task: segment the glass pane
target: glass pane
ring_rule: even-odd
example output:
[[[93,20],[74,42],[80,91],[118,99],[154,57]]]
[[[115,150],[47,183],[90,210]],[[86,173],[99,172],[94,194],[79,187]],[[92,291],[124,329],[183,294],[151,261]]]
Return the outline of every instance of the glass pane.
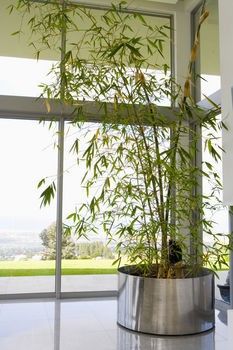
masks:
[[[0,191],[1,195],[0,206],[0,294],[7,294],[49,292],[54,292],[54,278],[55,264],[54,257],[49,260],[44,260],[46,253],[46,241],[43,237],[42,232],[54,222],[56,216],[55,205],[55,201],[47,208],[40,208],[41,201],[40,196],[43,188],[37,190],[37,185],[41,179],[47,175],[46,184],[56,180],[57,162],[57,151],[53,143],[53,138],[55,130],[48,129],[48,122],[43,125],[35,121],[9,120],[0,119],[0,146],[1,174]]]
[[[151,212],[146,203],[142,204],[146,215],[141,217],[141,195],[149,196],[152,191],[151,184],[147,186],[144,181],[145,171],[144,165],[138,165],[138,154],[135,150],[135,138],[140,146],[141,157],[145,159],[143,139],[140,127],[120,124],[112,126],[108,124],[92,123],[85,123],[77,125],[66,123],[65,136],[64,195],[63,199],[64,209],[63,258],[62,263],[62,292],[83,291],[104,291],[117,289],[116,266],[111,264],[118,258],[117,246],[120,241],[124,243],[119,248],[123,257],[120,264],[125,264],[127,260],[127,244],[129,237],[128,228],[132,232],[145,229],[145,222],[151,222]],[[161,157],[165,157],[166,151],[170,146],[169,141],[170,129],[158,127],[157,131],[160,145],[159,150]],[[157,153],[154,146],[153,129],[145,126],[144,131],[147,139],[147,145],[150,149],[151,161],[157,159]],[[98,209],[96,215],[92,217],[94,201],[98,201]],[[83,235],[79,236],[79,229],[82,223],[84,228]],[[169,189],[164,182],[164,197]],[[154,216],[157,220],[157,209],[153,207]],[[71,225],[71,229],[67,230],[66,224]],[[90,215],[94,220],[89,220]],[[140,255],[137,250],[138,260]],[[145,256],[141,252],[143,260]],[[92,166],[88,167],[90,161]]]
[[[140,53],[147,58],[147,63],[148,61],[152,68],[156,68],[156,66],[166,63],[170,68],[171,64],[170,39],[170,18],[167,17],[157,16],[152,13],[151,15],[143,15],[140,17],[133,14],[122,12],[114,13],[114,11],[110,11],[93,9],[89,10],[78,7],[75,10],[73,6],[70,15],[71,19],[67,34],[67,50],[73,50],[74,56],[78,53],[80,59],[87,59],[91,61],[94,54],[90,49],[94,49],[94,48],[94,39],[90,30],[90,34],[86,33],[82,34],[84,30],[90,29],[94,26],[98,26],[103,29],[106,35],[105,39],[107,39],[104,45],[107,45],[107,40],[112,40],[114,38],[120,42],[122,37],[130,39],[136,38],[140,39],[138,46],[141,47]],[[161,43],[163,47],[163,57],[155,49],[155,55],[149,52],[147,46],[149,37],[152,41],[154,39],[153,34],[148,27],[154,28],[159,28],[166,25],[162,30],[166,35],[157,33],[156,39],[161,39]],[[112,28],[112,32],[110,34],[108,30]],[[130,62],[125,60],[124,60],[124,63]],[[98,46],[99,41],[95,43]],[[134,65],[132,61],[130,65]],[[104,49],[97,46],[100,49]]]
[[[3,87],[0,91],[1,94],[31,96],[38,96],[42,91],[37,84],[46,83],[53,83],[57,86],[56,78],[52,75],[46,76],[55,62],[60,61],[61,49],[61,31],[58,24],[60,13],[58,3],[30,2],[30,10],[25,13],[25,9],[14,11],[9,15],[9,7],[15,1],[3,0],[3,10],[0,14],[0,41],[5,44],[0,47],[0,62],[2,69],[0,73],[2,78],[0,82]],[[112,37],[114,43],[126,36],[125,40],[135,46],[136,50],[140,47],[140,53],[143,57],[142,71],[146,72],[150,81],[155,74],[158,80],[163,80],[164,72],[160,65],[167,64],[167,77],[170,73],[171,55],[170,18],[151,14],[144,16],[144,20],[140,17],[133,14],[122,12],[115,15],[112,11],[108,11],[109,20],[105,19],[107,11],[92,9],[86,9],[72,5],[71,9],[67,9],[67,38],[66,42],[67,50],[72,50],[72,58],[78,57],[74,64],[82,62],[79,60],[86,60],[87,71],[91,69],[87,66],[93,65],[93,58],[103,45],[90,38],[95,33],[91,30],[94,22],[98,28],[107,29]],[[81,99],[86,97],[84,84],[80,90],[77,89],[77,82],[68,80],[71,86],[71,95]],[[136,72],[127,52],[124,59],[127,67],[126,74],[135,80]],[[100,88],[97,94],[89,94],[89,98],[94,99],[98,96],[100,100],[113,100],[117,91],[99,96]],[[45,19],[51,22],[50,30],[48,34],[43,25],[43,15],[51,14]],[[158,104],[169,105],[170,101],[166,95]],[[35,20],[39,25],[33,31],[29,26]],[[107,68],[110,77],[112,72],[115,80],[118,73]],[[40,52],[40,62],[34,60],[38,51]],[[67,66],[70,70],[72,59],[67,61]],[[42,41],[47,39],[47,33],[49,40],[48,44]],[[133,40],[140,40],[137,46]],[[113,30],[109,30],[114,21]],[[156,30],[162,26],[162,31]],[[163,54],[158,53],[162,50]]]
[[[67,49],[72,52],[71,57],[76,59],[67,65],[68,69],[72,72],[72,81],[68,83],[67,96],[71,95],[79,99],[104,101],[111,102],[117,97],[120,103],[129,103],[130,99],[130,92],[135,90],[135,81],[137,81],[137,74],[136,65],[144,73],[145,77],[151,84],[153,92],[149,96],[151,103],[155,101],[158,82],[164,83],[164,90],[166,90],[164,80],[165,76],[163,65],[167,65],[167,71],[166,78],[170,77],[171,55],[170,18],[153,15],[153,14],[140,17],[123,11],[117,14],[112,11],[106,11],[93,9],[89,10],[77,7],[71,11],[69,27],[67,33]],[[116,43],[124,43],[124,41],[129,43],[129,46],[136,51],[139,50],[138,61],[140,56],[141,66],[132,56],[129,49],[122,50],[115,47]],[[160,105],[170,105],[170,98],[164,95],[162,99],[156,102]],[[106,49],[108,52],[116,50],[119,54],[114,55],[114,59],[107,57],[104,53]],[[97,77],[93,82],[94,71]],[[97,28],[101,29],[100,35]],[[159,54],[160,49],[163,54]],[[154,81],[156,77],[157,82]],[[136,40],[137,44],[133,41]]]
[[[116,271],[116,267],[112,266],[114,260],[113,249],[111,246],[107,246],[107,240],[105,235],[99,231],[97,234],[91,233],[87,233],[87,238],[83,237],[79,238],[72,231],[71,236],[63,234],[62,265],[62,292],[96,291],[113,290],[117,290]],[[67,216],[87,200],[87,194],[82,182],[86,169],[85,163],[81,158],[77,163],[77,157],[71,149],[77,139],[79,140],[79,146],[80,154],[87,148],[88,142],[93,136],[96,131],[99,127],[99,123],[84,123],[80,128],[67,122],[65,130],[64,187],[63,203],[64,223],[71,224],[71,220],[67,220]],[[99,189],[97,184],[94,190],[96,194]],[[92,196],[93,192],[89,195]]]
[[[208,220],[212,220],[214,224],[213,225],[213,229],[210,231],[214,234],[219,234],[219,240],[224,243],[228,244],[228,208],[222,204],[223,198],[223,194],[222,189],[218,186],[213,185],[217,183],[214,178],[207,179],[206,176],[203,180],[203,194],[208,197],[208,200],[210,208],[205,211],[205,214]],[[223,180],[222,163],[222,130],[204,129],[203,132],[203,144],[202,148],[203,154],[203,170],[207,173],[209,173],[208,163],[212,165],[213,169],[219,177],[221,184]],[[207,138],[210,138],[213,146],[219,154],[221,159],[214,160],[208,151],[208,147],[205,142]],[[213,238],[210,234],[204,234],[204,240],[208,245],[212,246],[212,242]],[[228,267],[223,265],[220,268],[226,269]],[[219,123],[221,120],[221,115],[218,115]],[[225,255],[226,261],[228,261],[228,257]]]
[[[200,80],[200,97],[203,99],[221,88],[219,54],[219,29],[218,6],[218,0],[207,0],[206,7],[210,14],[202,26],[200,40],[200,55],[196,73],[200,74],[203,79]],[[213,220],[214,224],[213,229],[214,234],[219,233],[228,234],[228,209],[222,205],[222,190],[215,188],[213,191],[213,178],[208,181],[205,177],[203,180],[203,192],[207,197],[213,209],[208,209],[205,213],[208,219]],[[222,182],[222,162],[219,158],[216,162],[210,155],[208,151],[208,147],[205,143],[208,135],[211,136],[211,141],[221,157],[222,157],[222,130],[204,129],[202,131],[203,143],[202,147],[203,157],[203,169],[206,173],[210,173],[206,162],[212,164],[214,170],[219,176]],[[211,245],[212,239],[210,234],[204,234],[204,239],[206,243]],[[200,9],[195,15],[196,28],[198,23],[200,15]],[[227,242],[226,236],[219,236],[219,240]],[[219,116],[219,123],[221,120],[221,116]],[[226,266],[221,267],[226,268]]]
[[[37,97],[41,95],[43,91],[41,84],[51,84],[53,80],[52,75],[48,74],[56,62],[47,60],[38,60],[25,58],[11,57],[0,57],[0,95],[20,96]]]
[[[200,81],[201,99],[205,99],[204,95],[208,96],[221,88],[220,75],[220,69],[219,42],[219,29],[218,6],[218,0],[208,0],[206,6],[206,7],[210,14],[203,24],[201,29],[200,42],[200,54],[199,63],[198,74],[201,74],[202,79]],[[200,9],[195,15],[196,28],[198,23],[200,15]]]
[[[60,49],[61,35],[59,31],[54,35],[49,48],[42,44],[40,38],[41,34],[39,29],[32,34],[31,30],[28,24],[29,20],[34,16],[39,20],[40,16],[40,11],[36,8],[36,4],[31,3],[30,13],[24,13],[23,10],[16,10],[11,13],[9,7],[16,2],[9,0],[1,0],[0,23],[0,40],[1,44],[0,51],[0,94],[5,95],[32,96],[38,97],[42,92],[42,89],[37,86],[42,83],[50,83],[54,80],[51,75],[47,75],[51,69],[52,65],[60,59]],[[56,11],[56,7],[50,4],[43,4],[43,10],[48,13],[52,13]],[[40,60],[37,62],[36,51],[40,49]],[[20,31],[20,34],[12,34]]]
[[[41,16],[41,10],[43,9],[44,13],[48,13],[52,16],[56,14],[58,10],[58,6],[49,1],[47,4],[42,4],[38,6],[37,1],[31,2],[28,8],[30,10],[25,10],[25,7],[20,8],[11,12],[11,5],[17,5],[18,1],[16,0],[1,0],[0,23],[0,40],[2,44],[0,48],[0,56],[26,58],[36,58],[35,53],[35,49],[40,50],[40,58],[48,60],[60,60],[60,50],[61,34],[59,29],[54,30],[48,45],[42,44],[41,37],[44,33],[42,27],[37,26],[37,31],[32,32],[29,21],[34,17],[35,17],[39,23]]]

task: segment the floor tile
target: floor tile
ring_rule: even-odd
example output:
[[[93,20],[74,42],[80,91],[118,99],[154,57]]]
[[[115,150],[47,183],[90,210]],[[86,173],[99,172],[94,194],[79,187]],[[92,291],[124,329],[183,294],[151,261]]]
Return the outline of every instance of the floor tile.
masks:
[[[0,350],[188,350],[228,350],[228,335],[226,321],[226,317],[219,317],[219,311],[216,311],[216,329],[212,331],[192,336],[171,337],[151,336],[130,331],[118,326],[116,322],[117,303],[115,299],[110,298],[108,299],[64,300],[58,301],[52,300],[40,302],[30,301],[9,301],[0,303]],[[233,345],[229,349],[233,350]]]

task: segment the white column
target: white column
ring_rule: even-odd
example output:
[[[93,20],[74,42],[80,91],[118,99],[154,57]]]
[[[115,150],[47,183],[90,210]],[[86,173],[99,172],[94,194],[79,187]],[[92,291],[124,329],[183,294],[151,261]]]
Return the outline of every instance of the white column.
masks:
[[[233,180],[232,182],[233,174],[233,115],[232,100],[231,89],[233,85],[233,46],[232,42],[233,34],[233,23],[232,19],[233,9],[233,0],[221,0],[219,3],[219,13],[220,59],[221,81],[222,97],[221,95],[222,103],[222,118],[228,128],[228,131],[223,130],[223,147],[225,151],[223,154],[223,195],[224,203],[228,205],[233,205]]]
[[[233,174],[233,113],[232,98],[233,76],[233,47],[232,43],[233,33],[233,24],[232,20],[233,6],[233,0],[226,0],[222,1],[219,1],[219,25],[220,47],[220,68],[221,72],[222,108],[222,119],[229,130],[223,130],[223,147],[225,151],[223,154],[223,198],[224,204],[231,206],[233,205],[233,180],[232,182]],[[231,308],[233,308],[233,251],[230,252],[230,286]],[[229,232],[233,233],[233,215],[229,213]]]

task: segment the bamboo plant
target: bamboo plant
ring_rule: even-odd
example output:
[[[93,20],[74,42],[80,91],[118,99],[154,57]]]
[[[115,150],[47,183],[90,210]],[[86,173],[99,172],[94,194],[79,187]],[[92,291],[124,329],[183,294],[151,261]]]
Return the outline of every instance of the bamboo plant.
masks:
[[[38,60],[43,49],[54,48],[62,30],[63,36],[63,44],[56,48],[61,50],[61,61],[53,68],[52,73],[56,78],[54,84],[43,86],[46,99],[56,98],[75,107],[72,123],[79,130],[88,120],[84,107],[88,101],[95,101],[102,114],[102,118],[94,134],[90,133],[89,141],[86,149],[80,154],[79,139],[75,140],[72,150],[78,159],[86,159],[86,172],[82,182],[88,194],[87,201],[73,211],[68,218],[70,225],[66,227],[66,232],[72,232],[79,237],[87,235],[91,232],[105,232],[117,253],[116,263],[120,264],[123,255],[127,257],[129,264],[134,265],[134,273],[161,278],[177,277],[192,273],[203,265],[214,267],[225,262],[222,252],[223,246],[221,235],[213,233],[211,220],[206,219],[206,208],[215,209],[208,198],[196,191],[201,177],[205,177],[212,181],[212,197],[218,197],[221,189],[221,181],[211,162],[205,162],[201,169],[196,166],[197,145],[202,133],[196,132],[197,128],[211,130],[204,141],[214,161],[220,160],[220,153],[213,133],[223,126],[216,118],[220,107],[213,104],[213,109],[207,113],[196,104],[191,95],[191,87],[195,80],[193,70],[198,51],[201,26],[208,16],[204,1],[194,44],[191,53],[187,78],[183,88],[174,80],[166,60],[163,47],[170,39],[170,33],[173,29],[166,25],[159,26],[150,23],[141,14],[126,12],[127,5],[124,1],[118,5],[114,5],[97,18],[91,9],[76,5],[67,0],[41,3],[33,3],[27,0],[18,0],[17,5],[10,8],[26,13],[27,22],[37,39],[31,42],[35,48]],[[55,189],[52,185],[47,183],[42,195],[43,203],[49,203]],[[143,27],[142,32],[135,32],[131,27],[132,22],[136,27]],[[176,263],[171,259],[172,254],[180,257],[181,262]],[[201,238],[204,234],[207,238],[208,244]],[[165,103],[169,104],[167,109],[160,106]],[[185,268],[192,265],[192,269]],[[73,41],[69,42],[69,36]]]

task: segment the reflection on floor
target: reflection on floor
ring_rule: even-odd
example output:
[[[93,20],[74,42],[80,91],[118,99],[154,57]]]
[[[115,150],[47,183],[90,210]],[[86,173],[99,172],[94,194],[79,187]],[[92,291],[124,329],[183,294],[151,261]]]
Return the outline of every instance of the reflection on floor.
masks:
[[[116,325],[116,318],[117,304],[114,298],[107,299],[64,300],[60,301],[8,301],[0,303],[0,349],[5,350],[119,350],[227,350],[228,345],[226,318],[223,317],[223,312],[216,311],[216,329],[200,335],[179,337],[158,337],[134,333],[120,327]],[[233,345],[228,349],[233,348]]]

